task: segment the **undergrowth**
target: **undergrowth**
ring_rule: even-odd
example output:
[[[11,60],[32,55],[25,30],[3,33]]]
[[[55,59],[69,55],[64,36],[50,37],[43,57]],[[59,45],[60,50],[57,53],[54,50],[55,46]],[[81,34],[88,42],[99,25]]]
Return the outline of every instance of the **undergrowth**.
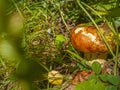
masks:
[[[83,53],[76,50],[71,44],[70,40],[71,36],[70,36],[72,28],[81,23],[92,24],[96,26],[100,35],[104,41],[110,52],[109,56],[107,59],[108,63],[111,62],[113,63],[113,71],[112,75],[107,76],[111,78],[106,78],[106,76],[98,72],[99,70],[96,71],[94,76],[87,81],[81,84],[77,85],[75,90],[79,90],[83,86],[88,86],[92,81],[92,85],[98,83],[98,87],[100,86],[104,88],[98,90],[112,90],[115,88],[114,90],[120,89],[119,84],[118,77],[119,79],[120,57],[119,49],[120,41],[119,27],[120,25],[120,1],[118,0],[79,0],[22,0],[8,0],[7,6],[0,7],[0,9],[4,7],[6,19],[10,17],[14,14],[18,13],[23,20],[23,27],[22,32],[17,33],[9,33],[12,32],[5,28],[8,24],[7,19],[4,23],[6,26],[1,29],[0,34],[0,39],[2,43],[0,46],[0,50],[1,50],[0,55],[0,90],[61,90],[66,87],[66,86],[69,81],[69,75],[75,75],[78,71],[83,70],[87,70],[91,69],[87,64],[86,66],[86,61],[83,57]],[[104,36],[100,31],[98,25],[102,22],[107,22],[111,30],[115,34],[116,44],[116,50],[112,51]],[[54,85],[48,82],[47,73],[53,70],[57,70],[64,75],[64,83],[61,85]],[[94,67],[93,65],[92,69],[101,69],[98,64]],[[108,83],[109,81],[108,87],[105,87],[104,84]],[[91,90],[97,90],[91,87],[90,86]],[[6,31],[2,31],[2,29],[6,29]],[[1,54],[5,52],[5,55]],[[7,44],[8,46],[3,47]],[[1,48],[8,48],[6,49],[2,49]],[[4,16],[1,15],[0,18]],[[10,48],[10,53],[9,50],[9,46]]]

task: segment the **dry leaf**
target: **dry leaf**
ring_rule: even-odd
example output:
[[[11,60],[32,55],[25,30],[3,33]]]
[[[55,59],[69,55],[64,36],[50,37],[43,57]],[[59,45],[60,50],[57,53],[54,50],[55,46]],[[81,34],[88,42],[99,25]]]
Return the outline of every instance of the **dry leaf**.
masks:
[[[63,80],[63,75],[59,73],[61,72],[53,70],[49,72],[48,75],[48,81],[52,84],[62,84]]]

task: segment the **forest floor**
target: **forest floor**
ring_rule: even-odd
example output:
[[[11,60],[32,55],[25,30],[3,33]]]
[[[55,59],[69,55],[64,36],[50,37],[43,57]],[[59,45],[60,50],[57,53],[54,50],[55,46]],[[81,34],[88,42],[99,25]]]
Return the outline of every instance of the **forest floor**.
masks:
[[[0,31],[0,42],[1,40],[0,47],[0,90],[89,90],[120,90],[120,48],[119,50],[120,42],[120,34],[119,30],[120,22],[120,16],[117,12],[120,10],[119,5],[120,2],[115,0],[109,0],[109,2],[105,0],[95,0],[91,1],[87,0],[86,1],[82,0],[51,0],[44,0],[42,1],[38,0],[32,1],[34,0],[21,0],[17,1],[13,0],[8,4],[5,14],[7,20],[3,24],[3,29],[7,31]],[[85,27],[93,26],[97,28],[99,26],[104,23],[108,24],[103,29],[109,28],[111,33],[115,36],[111,40],[111,35],[110,38],[112,44],[113,42],[115,46],[114,51],[110,46],[110,44],[106,41],[104,33],[100,34],[100,35],[107,44],[105,44],[108,50],[108,53],[86,53],[78,50],[71,42],[72,35],[73,29],[76,29],[78,24],[85,24],[84,28]],[[90,28],[89,30],[94,31]],[[3,18],[2,15],[0,17]],[[99,27],[98,30],[99,33]]]

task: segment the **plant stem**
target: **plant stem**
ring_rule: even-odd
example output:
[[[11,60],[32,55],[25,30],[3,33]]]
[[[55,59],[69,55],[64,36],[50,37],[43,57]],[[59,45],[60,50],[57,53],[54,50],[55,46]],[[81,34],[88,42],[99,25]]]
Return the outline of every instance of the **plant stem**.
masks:
[[[88,5],[83,2],[81,2],[83,5],[87,7],[97,15],[101,18],[102,18],[101,15],[100,15],[92,8]]]
[[[116,29],[115,21],[116,20],[112,19],[113,25],[115,26],[116,32],[116,58],[114,60],[115,63],[114,68],[114,75],[116,76],[117,75],[117,71],[118,61],[119,49],[120,40],[119,39],[119,33],[117,27]]]
[[[81,61],[87,61],[75,53],[69,50],[66,50],[67,52],[71,54],[71,55],[75,57]]]
[[[20,10],[14,0],[12,0],[12,1],[18,12],[21,17],[23,18],[23,16]]]
[[[89,65],[86,59],[83,59],[82,57],[75,53],[69,50],[65,50],[70,54],[72,55],[70,56],[73,56],[78,59],[80,59],[75,61],[80,62],[81,62],[82,65],[88,67],[89,67]]]
[[[104,18],[104,19],[109,27],[110,29],[115,35],[116,37],[117,34],[114,28],[111,26],[106,18]]]
[[[60,14],[60,15],[64,24],[65,25],[67,30],[69,30],[64,18],[62,14],[62,12],[60,8],[60,4],[59,7],[59,9],[58,7]]]

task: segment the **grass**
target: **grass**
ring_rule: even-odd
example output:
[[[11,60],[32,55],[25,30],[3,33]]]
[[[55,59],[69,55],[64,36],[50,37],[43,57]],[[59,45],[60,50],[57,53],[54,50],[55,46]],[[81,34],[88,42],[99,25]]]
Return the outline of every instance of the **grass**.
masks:
[[[118,72],[119,58],[118,60],[119,52],[119,43],[120,45],[119,30],[113,26],[117,25],[116,24],[115,21],[117,20],[119,16],[114,16],[115,13],[110,10],[119,6],[115,3],[117,3],[120,1],[112,0],[111,0],[107,3],[106,4],[106,0],[92,0],[94,1],[86,0],[87,1],[81,0],[74,0],[76,1],[70,0],[60,0],[62,1],[56,0],[45,0],[41,1],[37,0],[36,1],[30,0],[29,1],[25,0],[21,0],[17,2],[16,0],[10,0],[10,6],[9,10],[6,11],[9,16],[13,14],[13,13],[17,13],[22,17],[24,21],[24,24],[23,33],[19,35],[23,37],[15,36],[14,34],[10,35],[6,29],[5,33],[6,33],[0,40],[8,40],[9,41],[11,46],[14,47],[19,56],[18,59],[13,62],[8,58],[1,56],[0,59],[0,70],[1,68],[0,75],[0,89],[3,90],[6,88],[11,88],[8,90],[23,90],[20,88],[27,88],[26,90],[30,88],[33,88],[33,90],[62,90],[60,89],[66,87],[66,84],[69,79],[66,75],[72,75],[76,74],[76,72],[81,70],[84,69],[88,69],[90,68],[86,65],[86,61],[83,57],[82,53],[75,50],[72,46],[70,40],[70,36],[72,28],[79,23],[94,24],[98,30],[98,31],[100,35],[103,39],[110,52],[110,57],[111,62],[115,62],[114,63],[113,75],[118,76],[119,70]],[[117,51],[113,52],[109,45],[104,36],[100,31],[98,27],[98,23],[103,21],[106,21],[108,24],[111,30],[115,35],[116,39],[116,50]],[[47,73],[52,70],[56,70],[63,74],[64,76],[64,83],[61,85],[53,85],[47,81]],[[25,79],[26,81],[22,83],[19,83],[19,79]],[[106,14],[102,14],[98,13],[103,11],[102,10],[107,12],[110,14],[104,13]],[[64,36],[59,38],[56,44],[56,38],[60,35]],[[98,10],[94,9],[96,5],[99,5],[97,9]],[[1,36],[3,32],[4,31],[0,31]],[[16,40],[9,39],[10,37],[15,39]],[[18,42],[21,43],[18,48]],[[99,4],[104,4],[104,6],[101,6]],[[16,58],[16,54],[12,56]],[[26,85],[26,82],[33,82],[31,83],[27,83]],[[113,16],[109,15],[112,13]],[[26,87],[21,87],[23,85]],[[107,8],[110,7],[109,9]],[[14,86],[17,85],[16,87]]]

